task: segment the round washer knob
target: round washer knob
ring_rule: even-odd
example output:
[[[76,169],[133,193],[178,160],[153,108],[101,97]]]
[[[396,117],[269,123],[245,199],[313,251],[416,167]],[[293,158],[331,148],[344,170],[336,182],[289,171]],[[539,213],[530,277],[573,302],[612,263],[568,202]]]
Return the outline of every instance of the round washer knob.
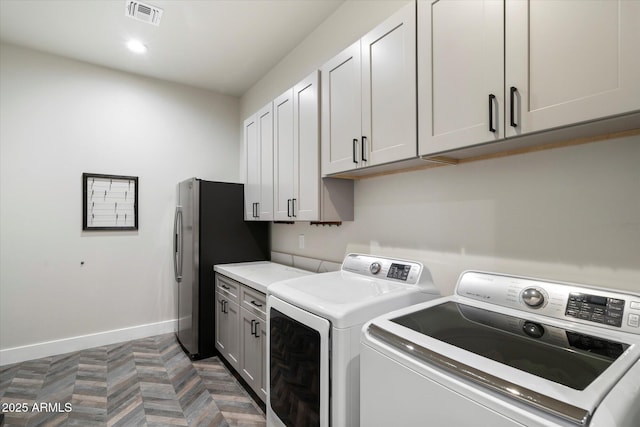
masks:
[[[370,266],[370,272],[375,275],[379,273],[381,269],[381,264],[377,262],[373,262]]]
[[[545,300],[545,297],[542,291],[536,288],[526,288],[522,293],[522,299],[524,303],[528,306],[532,308],[538,308],[542,306]]]

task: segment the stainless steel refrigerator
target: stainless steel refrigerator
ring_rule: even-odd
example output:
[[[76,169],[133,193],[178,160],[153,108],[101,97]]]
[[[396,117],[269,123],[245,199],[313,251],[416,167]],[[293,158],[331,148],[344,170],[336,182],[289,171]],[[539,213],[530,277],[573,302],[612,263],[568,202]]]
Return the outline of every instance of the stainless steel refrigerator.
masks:
[[[206,181],[193,178],[179,183],[177,187],[177,206],[175,211],[173,240],[174,252],[174,269],[178,290],[178,329],[176,335],[185,352],[193,359],[199,359],[216,354],[215,343],[215,287],[213,266],[217,264],[266,260],[270,260],[270,226],[267,222],[244,221],[244,188],[242,184]]]

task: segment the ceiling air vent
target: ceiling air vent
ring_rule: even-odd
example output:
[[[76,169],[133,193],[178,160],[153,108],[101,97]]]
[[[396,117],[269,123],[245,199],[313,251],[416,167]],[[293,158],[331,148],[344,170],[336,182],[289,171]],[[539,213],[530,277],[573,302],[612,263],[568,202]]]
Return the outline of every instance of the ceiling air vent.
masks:
[[[125,15],[131,18],[144,22],[158,26],[160,22],[163,12],[163,10],[157,7],[134,0],[127,0],[126,2]]]

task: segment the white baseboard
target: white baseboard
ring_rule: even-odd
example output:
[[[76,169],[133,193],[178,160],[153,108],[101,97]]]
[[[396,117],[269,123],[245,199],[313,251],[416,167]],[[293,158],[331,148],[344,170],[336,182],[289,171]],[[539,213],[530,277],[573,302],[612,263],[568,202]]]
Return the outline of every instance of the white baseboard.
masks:
[[[177,330],[177,319],[102,332],[23,346],[0,350],[0,366],[6,365],[49,356],[77,351],[141,338],[174,332]]]

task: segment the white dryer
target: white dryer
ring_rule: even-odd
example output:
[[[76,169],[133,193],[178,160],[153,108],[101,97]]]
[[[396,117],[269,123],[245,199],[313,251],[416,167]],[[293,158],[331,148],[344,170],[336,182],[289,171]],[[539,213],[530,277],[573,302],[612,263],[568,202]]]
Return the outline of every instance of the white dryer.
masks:
[[[490,273],[469,271],[462,274],[458,281],[455,294],[383,315],[364,326],[361,351],[362,425],[369,427],[396,425],[424,425],[425,419],[432,425],[514,427],[588,426],[593,427],[640,427],[640,295],[627,292]]]
[[[319,274],[274,283],[267,288],[268,330],[267,353],[268,357],[267,370],[268,391],[267,408],[267,426],[291,426],[350,427],[359,425],[359,385],[360,371],[359,348],[360,331],[365,322],[381,314],[435,298],[438,294],[428,270],[419,262],[358,254],[348,254],[339,271]]]

